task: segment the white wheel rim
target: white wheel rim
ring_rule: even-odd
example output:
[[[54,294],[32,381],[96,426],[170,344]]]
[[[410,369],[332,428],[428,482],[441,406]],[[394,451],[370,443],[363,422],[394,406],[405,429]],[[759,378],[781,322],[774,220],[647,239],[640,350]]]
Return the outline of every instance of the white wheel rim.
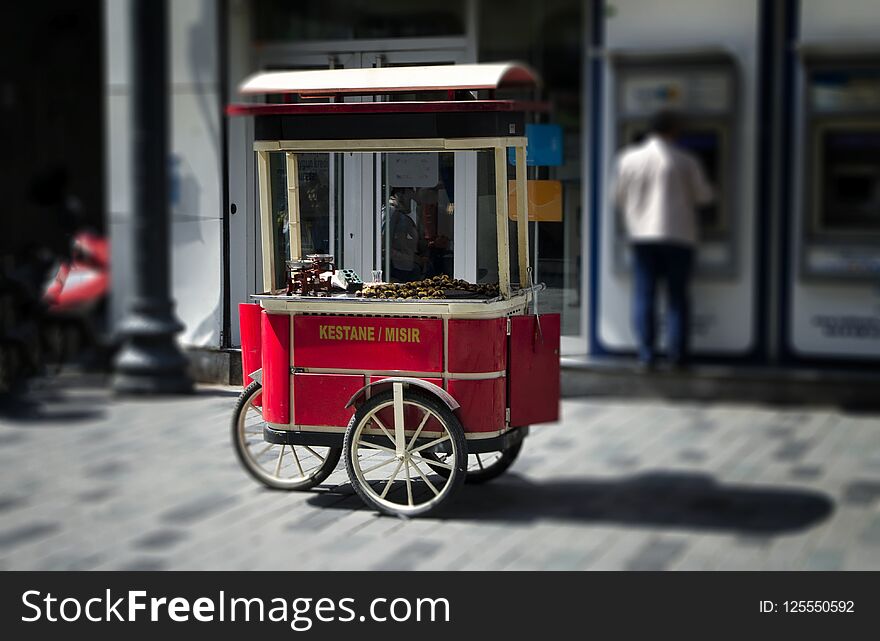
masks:
[[[254,406],[253,399],[260,394],[256,393],[250,396],[239,414],[237,434],[240,450],[244,456],[245,463],[251,471],[267,483],[277,487],[296,486],[311,480],[320,473],[330,452],[330,447],[270,444],[263,440],[263,428],[265,424],[259,407]]]
[[[351,459],[356,481],[365,493],[376,503],[397,513],[404,514],[422,512],[442,502],[453,489],[452,474],[443,477],[430,468],[429,464],[453,470],[459,455],[451,430],[442,417],[428,407],[414,400],[403,400],[400,405],[414,406],[420,410],[417,421],[413,424],[387,426],[377,415],[395,404],[393,399],[374,407],[357,425],[351,438]],[[437,447],[450,448],[444,461],[431,460],[424,457]],[[398,455],[398,444],[401,433],[404,437],[402,453]],[[395,423],[402,418],[403,411],[395,411]],[[434,419],[432,432],[425,429],[430,419]]]
[[[494,451],[479,453],[472,453],[468,455],[467,468],[467,473],[472,474],[486,472],[502,461],[503,451]],[[445,462],[446,455],[443,454],[438,457],[440,461]]]
[[[490,452],[469,454],[467,468],[467,473],[479,473],[490,469],[501,461],[503,455],[502,451],[494,451]]]

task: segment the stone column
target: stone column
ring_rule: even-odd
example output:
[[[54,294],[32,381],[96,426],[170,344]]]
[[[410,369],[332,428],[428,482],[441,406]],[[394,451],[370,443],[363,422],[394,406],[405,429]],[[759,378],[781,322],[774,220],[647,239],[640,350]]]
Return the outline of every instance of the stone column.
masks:
[[[170,292],[170,227],[168,193],[169,172],[168,153],[169,138],[168,117],[169,108],[167,0],[132,0],[130,20],[131,47],[133,196],[132,253],[133,271],[128,308],[120,329],[122,347],[116,361],[116,374],[112,385],[119,393],[183,393],[192,391],[192,382],[187,373],[187,360],[176,343],[174,335],[184,328],[175,317]]]

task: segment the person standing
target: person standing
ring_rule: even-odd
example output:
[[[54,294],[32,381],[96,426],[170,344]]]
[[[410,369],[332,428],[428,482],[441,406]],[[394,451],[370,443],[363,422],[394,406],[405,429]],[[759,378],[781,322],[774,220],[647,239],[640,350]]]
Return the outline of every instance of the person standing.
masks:
[[[638,342],[639,361],[646,370],[655,366],[656,300],[658,284],[665,280],[668,297],[668,354],[674,368],[687,365],[690,328],[689,289],[697,241],[697,208],[713,201],[713,192],[697,158],[674,144],[681,130],[681,120],[677,114],[664,110],[652,118],[650,135],[642,142],[626,148],[620,154],[615,171],[614,201],[623,216],[634,259],[634,285],[633,320]]]
[[[418,216],[412,207],[414,192],[408,188],[394,188],[391,192],[387,209],[387,220],[383,220],[383,225],[390,225],[390,282],[411,282],[422,279],[426,262],[426,245]],[[383,227],[383,237],[386,232]]]

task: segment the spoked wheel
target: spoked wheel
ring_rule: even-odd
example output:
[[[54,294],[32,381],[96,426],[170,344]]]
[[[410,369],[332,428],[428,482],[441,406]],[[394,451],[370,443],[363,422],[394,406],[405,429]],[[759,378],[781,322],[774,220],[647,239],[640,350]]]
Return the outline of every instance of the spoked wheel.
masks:
[[[472,453],[468,454],[467,473],[464,483],[471,484],[477,484],[484,483],[497,477],[504,473],[513,463],[522,449],[523,441],[519,442],[504,450],[481,453]],[[449,472],[446,468],[438,466],[432,466],[435,472],[442,476]],[[445,462],[445,455],[441,454],[437,456],[437,462]]]
[[[465,477],[466,443],[463,429],[458,420],[445,404],[430,395],[409,389],[404,391],[402,383],[395,383],[393,389],[379,394],[366,401],[353,416],[346,431],[344,444],[346,469],[355,491],[368,505],[386,513],[403,516],[419,516],[433,513],[448,501],[460,487]],[[446,472],[442,476],[435,471],[439,468]],[[444,457],[443,462],[436,459],[441,453]]]
[[[245,469],[258,481],[271,488],[289,490],[302,490],[311,488],[325,480],[337,466],[341,453],[341,448],[267,443],[263,439],[263,421],[260,404],[261,386],[255,380],[243,391],[236,405],[232,420],[232,437],[236,452]]]

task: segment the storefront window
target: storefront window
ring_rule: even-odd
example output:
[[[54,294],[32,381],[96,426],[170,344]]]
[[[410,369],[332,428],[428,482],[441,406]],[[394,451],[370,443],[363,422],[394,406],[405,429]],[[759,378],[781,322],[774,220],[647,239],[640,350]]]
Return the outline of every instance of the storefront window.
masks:
[[[477,201],[476,205],[477,213],[477,248],[476,255],[477,259],[476,278],[479,283],[498,282],[496,208],[494,188],[495,182],[495,172],[494,159],[491,153],[481,151],[477,158]]]
[[[477,278],[478,282],[498,282],[498,265],[494,155],[483,151],[478,158],[477,191]],[[541,222],[528,222],[528,249],[532,283],[520,283],[518,234],[515,205],[516,201],[515,165],[507,164],[508,195],[508,237],[511,272],[511,281],[523,287],[543,282],[550,288],[557,287],[556,283],[546,281],[546,268],[543,277],[539,277],[539,271],[534,260],[540,239],[539,235]],[[558,311],[559,304],[555,304],[550,307],[542,308],[541,312]],[[530,219],[534,217],[535,212],[530,212]]]
[[[381,229],[379,236],[381,263],[387,281],[394,282],[407,282],[444,274],[454,277],[454,232],[455,216],[454,153],[391,153],[382,155],[382,187]]]
[[[285,152],[274,152],[269,154],[270,192],[275,260],[276,283],[285,283],[286,262],[291,255],[290,217],[289,198],[291,185],[288,180],[288,168],[294,158],[298,176],[298,201],[300,225],[299,244],[300,255],[317,254],[333,254],[342,260],[338,241],[341,215],[338,199],[338,181],[341,177],[341,164],[337,154],[325,153],[298,153],[289,155]]]
[[[331,254],[337,267],[352,269],[367,278],[375,270],[381,270],[385,282],[410,282],[441,275],[482,283],[499,283],[496,221],[494,152],[303,153],[269,152],[269,192],[276,288],[286,283],[286,262],[294,256],[303,258],[311,254]],[[511,280],[519,286],[517,228],[512,207],[508,221]],[[508,207],[516,198],[513,167],[508,164]],[[352,169],[352,180],[346,181],[343,172],[347,162]],[[299,233],[291,222],[298,211]],[[290,180],[290,172],[295,168],[298,180]],[[372,173],[376,182],[360,180]],[[298,193],[297,202],[292,208],[290,198]],[[535,233],[536,223],[529,223],[530,234]],[[352,255],[342,252],[347,245]],[[534,236],[529,250],[534,250]]]
[[[275,283],[285,283],[285,261],[289,258],[290,246],[287,188],[285,153],[270,153],[269,158],[270,180],[270,201],[273,247],[275,254]]]
[[[552,112],[536,116],[535,122],[556,124],[562,127],[563,156],[561,164],[528,167],[528,179],[561,186],[561,217],[530,223],[530,258],[536,282],[544,282],[548,289],[540,295],[540,311],[561,313],[563,335],[576,336],[581,333],[583,308],[581,297],[583,266],[581,252],[581,195],[580,120],[581,90],[582,4],[577,0],[547,0],[543,2],[524,0],[480,0],[479,61],[486,62],[516,59],[527,62],[537,70],[543,79],[543,90],[538,98],[552,104]],[[477,253],[481,267],[487,268],[492,261],[489,244],[481,240],[479,245],[485,256]],[[490,229],[481,227],[480,233],[494,238]],[[511,239],[515,238],[515,227],[511,224]],[[511,259],[514,264],[516,254],[514,248]],[[514,174],[510,166],[509,179]]]

